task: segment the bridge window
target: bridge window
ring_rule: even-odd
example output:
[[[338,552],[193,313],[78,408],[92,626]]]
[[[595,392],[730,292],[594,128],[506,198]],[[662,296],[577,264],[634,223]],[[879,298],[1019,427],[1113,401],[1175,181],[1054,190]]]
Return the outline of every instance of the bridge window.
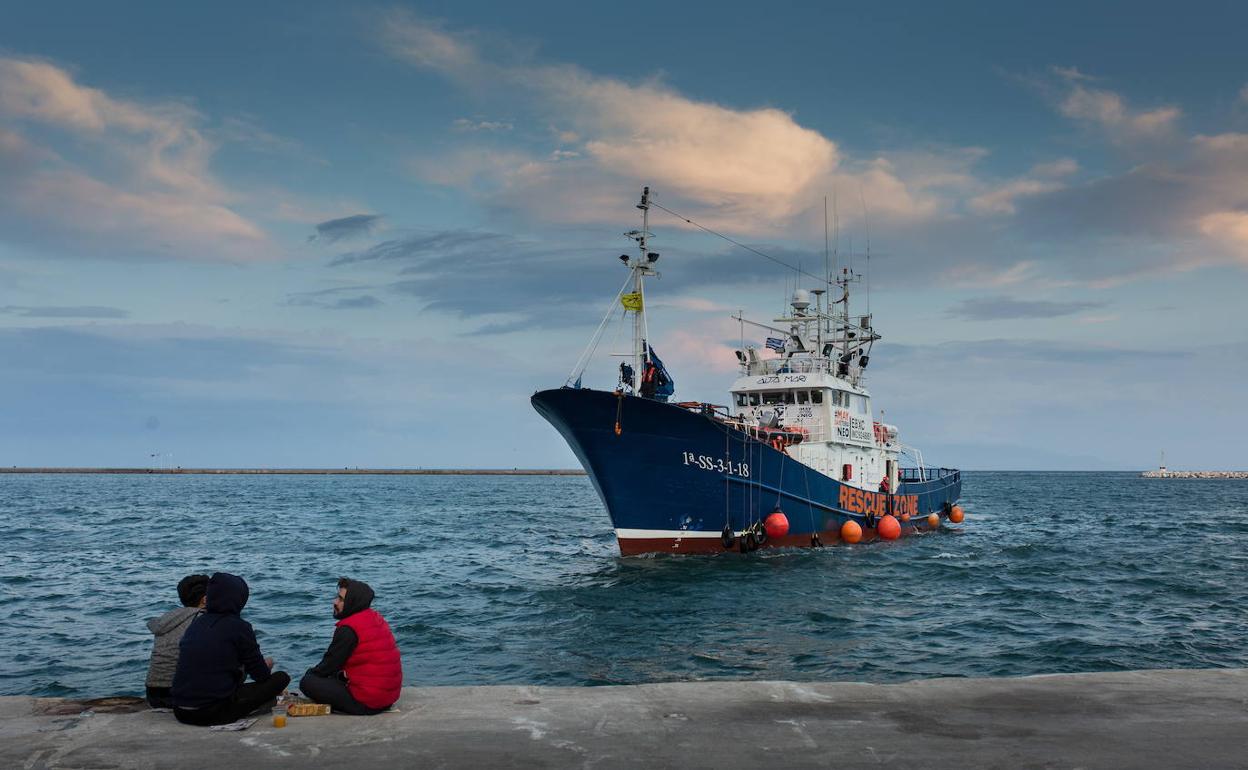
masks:
[[[811,391],[811,402],[814,404],[819,404],[823,403],[823,392],[819,390]]]
[[[760,403],[760,398],[759,394],[755,392],[749,394],[749,404],[752,406],[758,406]]]
[[[747,405],[747,395],[743,393],[736,393],[735,396],[735,402],[738,407],[742,407]]]
[[[808,391],[798,391],[796,394],[796,401],[798,405],[803,405],[808,403]]]

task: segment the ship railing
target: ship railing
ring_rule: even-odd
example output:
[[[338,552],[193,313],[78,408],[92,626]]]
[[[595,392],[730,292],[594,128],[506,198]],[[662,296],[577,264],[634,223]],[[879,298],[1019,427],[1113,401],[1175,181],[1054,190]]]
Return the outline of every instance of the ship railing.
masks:
[[[792,446],[810,445],[834,440],[828,431],[821,428],[813,429],[807,426],[795,425],[783,425],[776,430],[784,431],[789,430],[798,430],[804,434],[802,441]],[[719,422],[732,428],[752,435],[759,427],[757,421],[744,419],[739,417],[730,415],[726,416],[717,414]]]
[[[898,468],[898,477],[900,482],[924,482],[938,480],[948,480],[951,484],[960,480],[960,471],[955,469],[931,467],[913,468]]]
[[[831,360],[823,357],[810,357],[806,358],[780,358],[759,360],[749,363],[747,373],[752,376],[768,374],[813,373],[828,373],[831,369]]]

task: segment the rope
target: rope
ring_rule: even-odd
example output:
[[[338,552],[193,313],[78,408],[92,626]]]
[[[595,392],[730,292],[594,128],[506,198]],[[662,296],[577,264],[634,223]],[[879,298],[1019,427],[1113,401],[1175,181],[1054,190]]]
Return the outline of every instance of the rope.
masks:
[[[725,428],[724,432],[725,438],[725,454],[729,464],[729,473],[725,474],[724,480],[725,486],[725,527],[730,527],[730,488],[729,477],[731,474],[731,456],[730,443],[731,439],[729,431]]]
[[[651,200],[649,205],[659,209],[681,220],[710,234],[780,265],[797,273],[822,282],[827,277],[814,275],[803,270],[799,267],[790,264],[706,227]]]
[[[777,488],[776,507],[779,508],[780,504],[781,492],[783,485],[784,465],[784,461],[787,455],[786,453],[781,450],[780,453],[780,466],[779,481]]]
[[[632,278],[631,273],[630,275],[609,305],[607,311],[586,348],[577,359],[572,371],[565,381],[565,385],[569,385],[579,376],[583,373],[593,355],[600,341],[603,330],[611,317],[616,306]]]
[[[811,498],[809,482],[809,473],[803,473],[803,478],[805,482],[806,494],[812,536],[817,536],[818,532],[814,519],[813,506],[811,503]]]

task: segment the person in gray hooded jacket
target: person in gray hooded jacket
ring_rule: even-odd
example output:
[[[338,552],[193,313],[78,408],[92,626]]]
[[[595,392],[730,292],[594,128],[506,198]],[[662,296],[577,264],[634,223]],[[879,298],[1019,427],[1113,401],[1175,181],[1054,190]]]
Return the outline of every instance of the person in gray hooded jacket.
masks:
[[[152,708],[173,708],[171,686],[178,661],[180,640],[192,621],[203,611],[209,579],[208,575],[188,575],[178,582],[177,590],[182,606],[147,621],[147,626],[155,637],[145,685],[147,701]]]

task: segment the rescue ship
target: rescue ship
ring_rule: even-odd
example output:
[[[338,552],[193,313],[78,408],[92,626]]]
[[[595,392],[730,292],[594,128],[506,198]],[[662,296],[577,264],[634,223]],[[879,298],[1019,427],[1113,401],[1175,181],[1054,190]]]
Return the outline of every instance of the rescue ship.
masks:
[[[851,315],[851,289],[860,277],[847,266],[823,277],[814,289],[796,289],[785,312],[768,324],[733,318],[768,334],[765,346],[743,345],[736,353],[740,374],[730,387],[730,404],[672,400],[676,383],[651,345],[645,310],[645,280],[654,275],[658,254],[649,250],[649,187],[641,196],[642,228],[625,234],[637,242],[637,254],[619,256],[629,274],[585,352],[562,387],[538,391],[530,399],[535,409],[561,434],[584,467],[609,514],[623,556],[656,553],[710,553],[782,547],[815,547],[893,539],[962,522],[960,471],[922,466],[922,454],[900,442],[898,427],[875,420],[865,376],[873,344],[881,339],[868,315]],[[612,391],[582,387],[584,369],[610,319],[617,314],[632,327],[632,347],[618,367],[619,380]]]

